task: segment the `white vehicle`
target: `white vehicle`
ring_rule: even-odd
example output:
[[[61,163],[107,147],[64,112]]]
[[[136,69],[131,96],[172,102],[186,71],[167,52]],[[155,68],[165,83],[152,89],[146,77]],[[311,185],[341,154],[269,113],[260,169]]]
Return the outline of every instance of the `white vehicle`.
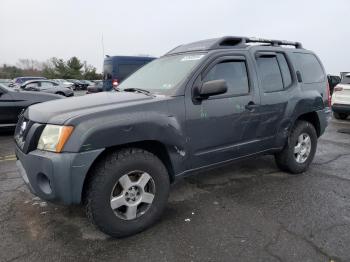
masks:
[[[334,116],[337,119],[346,119],[350,114],[350,73],[346,73],[348,74],[344,74],[339,84],[335,86],[332,97],[332,108]]]
[[[52,80],[64,87],[68,88],[73,89],[74,83],[68,81],[64,79],[54,79]]]

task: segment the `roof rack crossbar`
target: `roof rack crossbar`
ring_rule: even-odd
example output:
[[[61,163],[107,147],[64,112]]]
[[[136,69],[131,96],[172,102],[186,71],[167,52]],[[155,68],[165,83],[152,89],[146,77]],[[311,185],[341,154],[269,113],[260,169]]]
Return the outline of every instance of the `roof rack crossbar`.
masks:
[[[295,42],[284,40],[274,40],[258,38],[249,38],[249,37],[244,39],[246,43],[265,43],[270,44],[274,46],[278,46],[285,45],[293,46],[296,48],[302,48],[302,44],[299,42]]]

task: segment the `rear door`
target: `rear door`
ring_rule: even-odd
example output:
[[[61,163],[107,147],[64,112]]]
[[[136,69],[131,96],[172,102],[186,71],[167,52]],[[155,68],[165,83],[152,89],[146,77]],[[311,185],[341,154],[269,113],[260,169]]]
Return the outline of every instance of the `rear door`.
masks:
[[[287,56],[284,52],[263,51],[259,51],[254,54],[256,63],[256,68],[260,84],[261,104],[260,111],[261,109],[261,123],[259,127],[258,136],[263,141],[265,149],[270,149],[274,147],[276,136],[279,130],[283,129],[283,125],[288,123],[285,118],[285,114],[288,104],[288,100],[292,98],[294,90],[293,87],[297,84],[291,73],[291,63]]]
[[[105,59],[103,67],[103,91],[107,91],[112,90],[113,86],[112,87],[113,71],[113,60],[111,59]]]

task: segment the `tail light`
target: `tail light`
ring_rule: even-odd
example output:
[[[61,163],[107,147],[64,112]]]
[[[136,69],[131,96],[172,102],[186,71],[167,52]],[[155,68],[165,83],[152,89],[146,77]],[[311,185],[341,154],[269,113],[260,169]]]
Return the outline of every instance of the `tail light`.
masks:
[[[119,83],[117,79],[113,79],[112,83],[113,87],[117,87],[119,84]]]
[[[344,89],[342,87],[337,85],[337,87],[336,85],[333,92],[343,91],[342,90]]]
[[[331,100],[330,87],[328,81],[327,83],[327,91],[328,103],[328,107],[331,107]]]

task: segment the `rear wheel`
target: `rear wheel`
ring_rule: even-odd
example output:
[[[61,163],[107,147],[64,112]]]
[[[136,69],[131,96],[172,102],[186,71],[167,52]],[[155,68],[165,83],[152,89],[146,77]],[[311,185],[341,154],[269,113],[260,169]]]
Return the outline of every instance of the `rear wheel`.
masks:
[[[316,131],[314,127],[310,122],[304,121],[297,121],[294,127],[289,136],[287,144],[281,152],[275,154],[275,158],[277,166],[281,169],[288,172],[295,174],[301,173],[307,170],[314,157],[316,151],[317,145],[317,136]]]
[[[346,120],[345,119],[349,116],[347,114],[343,113],[336,113],[334,112],[333,114],[336,119]]]
[[[150,152],[139,149],[123,149],[108,156],[95,167],[91,175],[86,194],[86,212],[91,221],[99,227],[101,231],[114,237],[123,237],[137,233],[151,226],[161,215],[166,205],[169,192],[169,177],[166,169],[162,162],[154,155]]]

